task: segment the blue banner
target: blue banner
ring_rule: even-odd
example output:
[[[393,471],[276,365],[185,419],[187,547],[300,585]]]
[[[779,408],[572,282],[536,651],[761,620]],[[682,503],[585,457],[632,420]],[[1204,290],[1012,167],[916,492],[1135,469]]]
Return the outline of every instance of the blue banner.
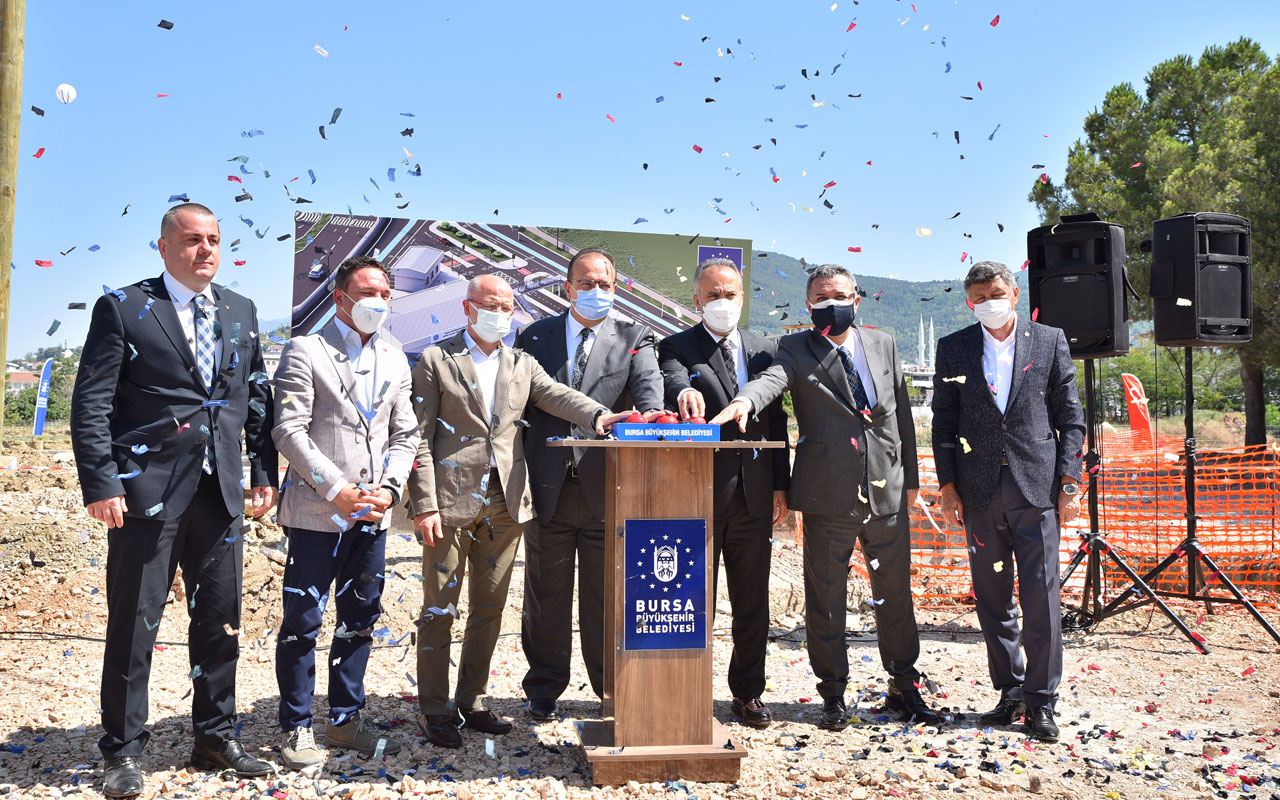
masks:
[[[624,524],[626,564],[625,607],[623,618],[624,650],[665,650],[702,649],[708,645],[707,613],[706,552],[707,532],[706,519],[627,519]]]
[[[706,441],[719,442],[721,429],[719,425],[676,423],[667,424],[653,423],[617,423],[612,428],[612,433],[620,441]]]
[[[54,359],[50,357],[44,364],[39,385],[33,427],[33,436],[41,436],[44,430],[51,380],[51,376]]]

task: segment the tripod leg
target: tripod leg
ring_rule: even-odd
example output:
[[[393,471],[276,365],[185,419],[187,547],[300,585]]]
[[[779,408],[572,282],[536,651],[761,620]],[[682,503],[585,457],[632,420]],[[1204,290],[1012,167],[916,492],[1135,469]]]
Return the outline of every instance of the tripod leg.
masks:
[[[1086,546],[1083,542],[1073,556],[1060,580],[1060,586],[1064,586],[1067,584],[1075,570],[1086,557]]]
[[[1202,654],[1208,654],[1209,650],[1204,643],[1196,639],[1193,633],[1189,628],[1150,587],[1142,578],[1138,576],[1114,550],[1108,547],[1106,552],[1114,563],[1126,576],[1132,583],[1130,590],[1120,596],[1108,606],[1107,612],[1126,598],[1128,593],[1136,590],[1153,601],[1162,612]]]
[[[1242,593],[1229,578],[1221,571],[1207,554],[1197,546],[1193,550],[1194,554],[1209,570],[1222,585],[1226,586],[1240,604],[1244,606],[1274,640],[1280,643],[1280,634],[1267,621],[1256,608]]]

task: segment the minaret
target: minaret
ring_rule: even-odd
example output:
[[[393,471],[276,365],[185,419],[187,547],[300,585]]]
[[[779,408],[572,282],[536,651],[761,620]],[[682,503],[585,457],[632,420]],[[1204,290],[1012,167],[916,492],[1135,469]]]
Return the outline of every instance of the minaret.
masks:
[[[919,328],[919,339],[918,356],[919,362],[922,367],[928,366],[928,354],[926,348],[925,331],[923,319],[923,315],[921,313]]]
[[[934,331],[934,321],[931,317],[929,329],[930,355],[928,365],[931,369],[936,367],[936,352],[937,342]]]

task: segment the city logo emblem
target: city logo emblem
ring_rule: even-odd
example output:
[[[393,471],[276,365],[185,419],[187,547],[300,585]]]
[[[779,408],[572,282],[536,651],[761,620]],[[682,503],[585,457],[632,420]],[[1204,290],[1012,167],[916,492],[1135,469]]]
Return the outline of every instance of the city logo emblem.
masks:
[[[678,568],[677,557],[677,549],[670,545],[663,545],[656,548],[654,552],[654,574],[657,579],[663,582],[670,582],[676,577]]]

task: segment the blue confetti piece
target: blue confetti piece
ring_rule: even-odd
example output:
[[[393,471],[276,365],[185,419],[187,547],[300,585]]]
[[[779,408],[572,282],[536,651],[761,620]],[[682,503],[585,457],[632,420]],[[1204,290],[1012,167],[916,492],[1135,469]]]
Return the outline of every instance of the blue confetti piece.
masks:
[[[390,183],[395,181],[395,168],[388,168],[387,173],[387,177]]]
[[[783,270],[779,269],[775,269],[775,273],[784,279],[787,278],[787,275]]]
[[[133,471],[126,473],[120,473],[113,475],[113,479],[126,480],[131,479],[141,474],[142,469],[134,469]]]
[[[147,453],[150,449],[147,445],[143,444],[132,445],[130,449],[133,453],[139,455]]]
[[[162,510],[164,506],[163,501],[145,510],[144,512],[146,516],[150,517],[154,516]]]
[[[439,324],[440,320],[438,319],[437,315],[433,314],[431,314],[431,319],[433,324]]]
[[[780,91],[785,89],[787,85],[783,84],[781,85],[774,85],[772,89]]]
[[[798,129],[804,129],[808,127],[808,124],[797,124],[793,127],[796,127]]]
[[[277,344],[284,345],[288,343],[288,340],[273,333],[268,333],[268,339],[273,342]]]
[[[663,209],[665,214],[670,214],[674,212],[675,208],[674,207],[669,209],[665,208]]]
[[[996,125],[996,127],[988,137],[989,141],[993,141],[995,135],[998,131],[1002,125],[1002,123]]]
[[[451,433],[455,433],[455,428],[441,418],[437,418],[437,421],[447,429]]]
[[[155,251],[159,250],[157,243],[153,240],[149,242],[149,247]]]
[[[260,129],[252,129],[250,130],[241,132],[242,137],[247,138],[264,135],[264,132]]]
[[[415,113],[411,112],[399,112],[401,116],[411,117],[415,117],[416,115]]]
[[[158,626],[160,622],[159,617],[156,622],[152,623],[143,616],[144,625],[148,631],[155,630]]]
[[[655,98],[655,103],[661,103],[665,100],[664,96],[659,96]]]
[[[214,400],[202,401],[202,407],[207,408],[225,407],[229,406],[229,401],[224,399],[222,400]]]
[[[18,754],[22,753],[26,749],[26,745],[11,745],[7,744],[3,745],[3,749],[9,753]]]
[[[314,585],[308,587],[308,592],[318,603],[322,597]]]
[[[239,215],[239,219],[249,228],[253,228],[254,223],[251,219],[247,218],[242,215]]]
[[[389,645],[397,645],[401,644],[404,640],[408,638],[411,632],[407,632],[398,639],[389,639],[388,642]]]
[[[311,184],[315,184],[317,180],[315,173],[312,169],[308,169],[307,172],[311,180]]]
[[[175,203],[180,201],[185,203],[190,201],[187,193],[170,195],[167,202],[171,203]]]
[[[106,285],[103,285],[103,291],[104,295],[112,295],[116,297],[119,302],[124,302],[127,298],[125,292],[119,289],[112,289]]]
[[[646,223],[649,221],[647,219],[642,217],[638,217],[633,224],[633,225],[637,224]]]
[[[100,245],[94,244],[87,248],[89,252],[97,252],[101,249]]]
[[[373,506],[367,505],[349,515],[348,518],[352,520],[359,519],[369,515],[373,511]]]
[[[950,61],[946,61],[945,67],[944,74],[949,73],[950,73],[952,69],[952,65]]]
[[[313,467],[310,471],[310,475],[314,483],[318,485],[323,485],[325,482],[323,476],[319,473],[318,469]]]
[[[331,516],[331,520],[342,532],[348,529],[348,522],[339,514],[336,513]],[[336,556],[336,547],[335,545],[334,555]]]
[[[305,597],[308,593],[306,591],[293,587],[285,586],[282,591],[294,593]]]

